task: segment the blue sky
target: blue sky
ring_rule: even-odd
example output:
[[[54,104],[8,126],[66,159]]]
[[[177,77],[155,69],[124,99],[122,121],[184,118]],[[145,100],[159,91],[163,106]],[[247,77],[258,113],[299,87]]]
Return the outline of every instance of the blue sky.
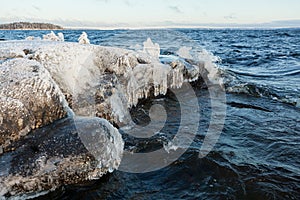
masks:
[[[84,0],[53,0],[49,1],[37,0],[10,0],[5,2],[0,8],[0,23],[19,21],[52,22],[67,27],[131,27],[135,28],[144,27],[172,27],[181,26],[232,27],[236,26],[243,27],[254,27],[258,26],[269,27],[300,27],[300,0],[251,0],[247,1],[241,0]]]

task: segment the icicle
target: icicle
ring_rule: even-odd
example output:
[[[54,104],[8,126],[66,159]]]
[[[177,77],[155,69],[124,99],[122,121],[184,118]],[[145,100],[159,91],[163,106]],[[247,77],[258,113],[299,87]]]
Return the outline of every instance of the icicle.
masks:
[[[167,93],[168,83],[167,78],[168,80],[168,74],[170,73],[171,69],[171,67],[167,65],[164,65],[160,63],[158,63],[154,65],[153,72],[154,95],[157,96],[161,94],[165,94]]]
[[[138,84],[135,78],[132,74],[132,72],[130,78],[131,79],[129,79],[127,87],[127,93],[128,101],[129,105],[127,106],[135,105],[133,106],[137,105],[138,101],[137,93],[138,85]]]
[[[183,73],[181,69],[180,68],[176,68],[172,70],[172,79],[171,88],[180,88],[182,85],[184,81]]]

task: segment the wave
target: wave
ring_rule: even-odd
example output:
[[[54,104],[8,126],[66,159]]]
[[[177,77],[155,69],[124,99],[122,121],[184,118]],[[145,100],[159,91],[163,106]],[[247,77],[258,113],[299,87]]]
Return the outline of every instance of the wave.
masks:
[[[300,99],[299,92],[300,88],[296,86],[295,82],[299,81],[300,70],[298,64],[293,66],[289,66],[289,68],[282,68],[278,67],[271,69],[264,69],[266,71],[262,71],[263,69],[259,68],[253,68],[241,70],[240,69],[224,68],[220,68],[222,76],[224,79],[226,90],[229,93],[250,95],[250,96],[267,98],[283,103],[295,106],[300,108]]]
[[[227,83],[226,90],[229,93],[239,94],[243,94],[252,96],[257,97],[262,97],[267,98],[283,103],[291,105],[298,107],[300,107],[300,97],[294,96],[287,96],[283,94],[280,94],[283,92],[279,92],[275,90],[275,89],[265,85],[258,85],[254,83],[236,83],[233,85],[228,85],[231,83]]]
[[[292,69],[288,69],[284,70],[280,69],[281,70],[272,71],[272,73],[263,73],[265,74],[254,73],[242,71],[237,70],[233,69],[226,69],[230,72],[232,72],[237,75],[247,76],[252,77],[267,78],[287,76],[295,76],[300,74],[300,70],[298,66],[294,66],[296,67],[292,67]]]
[[[257,110],[268,112],[272,112],[272,111],[265,108],[263,108],[259,106],[251,105],[243,103],[233,102],[227,102],[227,104],[233,107],[240,108],[247,108]]]

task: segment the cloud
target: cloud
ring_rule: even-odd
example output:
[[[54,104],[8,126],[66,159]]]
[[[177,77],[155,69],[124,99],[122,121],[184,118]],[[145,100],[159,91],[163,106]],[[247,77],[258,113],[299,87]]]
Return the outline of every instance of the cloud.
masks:
[[[165,21],[148,24],[142,24],[146,27],[163,27],[170,28],[174,27],[183,28],[239,28],[243,29],[243,28],[247,29],[249,28],[258,29],[271,28],[269,29],[276,28],[300,28],[300,19],[298,20],[291,20],[273,21],[265,23],[250,23],[246,24],[238,23],[196,23],[184,22],[180,23],[173,21]]]
[[[175,12],[178,13],[183,13],[181,9],[177,6],[169,6],[169,10],[170,9]]]
[[[129,6],[130,7],[134,6],[135,4],[129,0],[124,0],[125,5]]]
[[[100,2],[109,3],[109,0],[96,0],[94,1]]]
[[[120,2],[126,5],[126,6],[130,6],[130,7],[136,4],[134,3],[130,0],[123,0]],[[114,3],[113,0],[94,0],[95,2],[99,2],[107,4],[110,3]]]
[[[57,24],[62,26],[66,28],[103,28],[103,29],[116,28],[125,27],[123,28],[130,27],[130,24],[124,23],[109,23],[98,21],[100,22],[89,21],[73,20],[55,19],[54,20],[48,21],[46,22]]]
[[[41,8],[37,6],[33,5],[32,6],[33,8],[38,11],[41,11]]]
[[[230,20],[237,19],[237,16],[233,13],[230,14],[226,16],[224,16],[225,19]]]

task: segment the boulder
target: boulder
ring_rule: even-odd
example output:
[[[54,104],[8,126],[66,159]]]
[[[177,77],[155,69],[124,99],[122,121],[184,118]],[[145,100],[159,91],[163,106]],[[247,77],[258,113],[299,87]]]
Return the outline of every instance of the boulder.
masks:
[[[66,117],[68,107],[64,98],[64,97],[56,83],[54,82],[49,73],[41,64],[35,61],[21,58],[12,59],[0,64],[0,86],[0,146],[4,147],[11,143],[11,141],[16,141],[30,132],[30,131],[52,123],[57,120]]]
[[[8,197],[12,196],[22,198],[29,198],[29,195],[38,195],[38,193],[49,191],[67,184],[75,184],[98,179],[108,172],[111,172],[118,167],[121,161],[124,145],[122,138],[118,131],[108,121],[98,118],[65,118],[45,127],[35,130],[31,134],[24,137],[6,148],[15,150],[0,156],[0,197]]]

